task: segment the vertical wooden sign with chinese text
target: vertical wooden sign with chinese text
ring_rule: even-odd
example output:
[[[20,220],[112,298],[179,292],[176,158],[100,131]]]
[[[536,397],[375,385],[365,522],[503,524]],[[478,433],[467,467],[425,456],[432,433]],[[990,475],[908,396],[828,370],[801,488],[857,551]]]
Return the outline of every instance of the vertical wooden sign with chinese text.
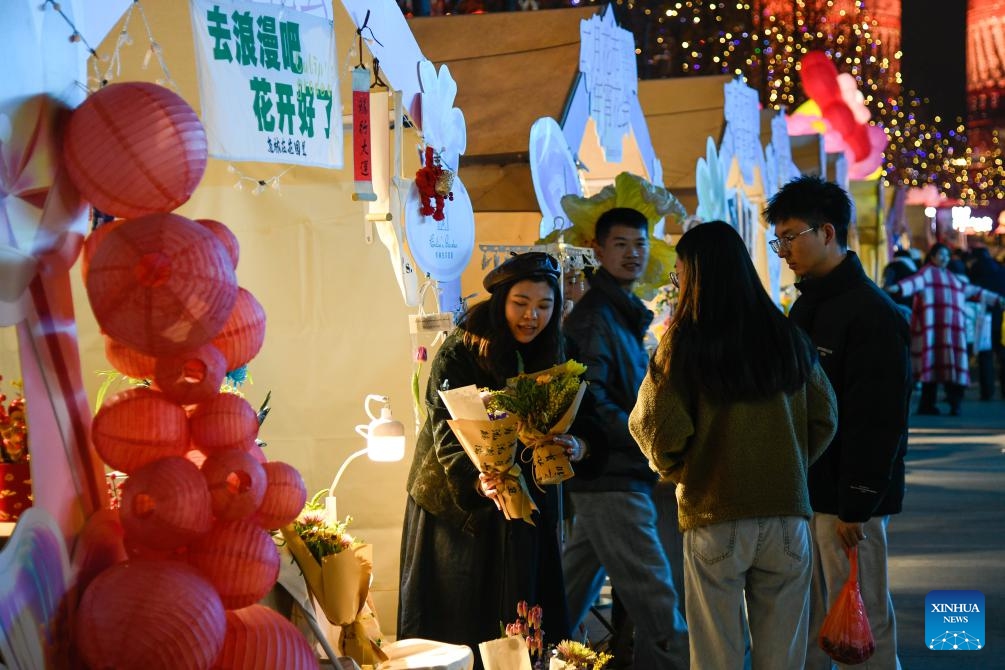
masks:
[[[354,200],[376,201],[377,197],[373,190],[373,175],[370,106],[370,75],[368,70],[361,65],[352,70],[352,116],[354,171]]]

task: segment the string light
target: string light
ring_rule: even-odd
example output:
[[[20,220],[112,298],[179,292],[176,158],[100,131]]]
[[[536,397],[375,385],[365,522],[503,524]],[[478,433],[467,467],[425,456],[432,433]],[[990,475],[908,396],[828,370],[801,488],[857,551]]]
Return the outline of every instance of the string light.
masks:
[[[228,164],[227,171],[230,173],[236,175],[237,179],[233,186],[234,190],[243,191],[247,185],[252,195],[258,196],[265,192],[268,187],[281,194],[280,179],[294,167],[287,168],[278,174],[265,179],[261,179],[250,176],[244,173],[232,164]]]
[[[45,11],[47,7],[52,7],[55,12],[64,20],[71,29],[71,33],[68,39],[72,43],[82,43],[87,50],[91,55],[92,66],[97,74],[97,63],[99,60],[99,56],[97,52],[83,36],[73,22],[63,11],[61,5],[53,0],[45,0],[39,9]]]

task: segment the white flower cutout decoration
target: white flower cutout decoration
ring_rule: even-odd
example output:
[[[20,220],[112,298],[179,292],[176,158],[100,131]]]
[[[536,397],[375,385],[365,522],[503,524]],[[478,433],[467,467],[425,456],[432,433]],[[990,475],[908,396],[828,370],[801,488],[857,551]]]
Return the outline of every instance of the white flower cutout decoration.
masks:
[[[457,171],[459,157],[466,149],[466,124],[462,111],[454,106],[457,90],[457,86],[446,65],[441,66],[438,74],[433,63],[429,61],[421,61],[419,65],[419,77],[422,88],[421,105],[421,124],[422,134],[426,144],[433,147],[440,156],[444,166],[452,170]]]
[[[530,130],[529,148],[530,166],[532,180],[542,218],[539,234],[543,238],[559,227],[564,228],[571,226],[571,222],[565,220],[566,216],[561,204],[562,196],[569,195],[583,196],[582,188],[572,153],[558,123],[552,117],[543,117],[535,121]],[[559,225],[563,220],[565,225]]]
[[[438,221],[420,214],[421,195],[417,186],[413,183],[409,191],[405,207],[405,231],[410,251],[421,270],[440,282],[458,281],[469,261],[474,248],[475,230],[472,202],[457,173],[460,155],[466,150],[466,124],[461,110],[453,106],[458,88],[445,64],[437,71],[433,63],[423,60],[419,65],[419,77],[422,88],[420,125],[426,146],[432,147],[439,156],[442,167],[455,173],[451,189],[453,198],[445,203],[443,220]]]

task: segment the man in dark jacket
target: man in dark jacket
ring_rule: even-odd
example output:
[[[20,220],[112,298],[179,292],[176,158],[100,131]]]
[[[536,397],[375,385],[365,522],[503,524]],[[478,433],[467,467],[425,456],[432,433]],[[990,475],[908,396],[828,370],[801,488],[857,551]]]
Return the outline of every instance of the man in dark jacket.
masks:
[[[811,619],[806,668],[831,668],[831,660],[818,648],[817,641],[823,618],[847,579],[850,567],[844,550],[858,546],[860,586],[877,648],[866,667],[890,670],[901,667],[897,657],[895,615],[887,577],[887,528],[890,514],[900,513],[904,490],[908,411],[911,386],[908,326],[890,299],[865,274],[857,255],[846,248],[852,205],[847,193],[837,185],[809,175],[790,181],[771,199],[765,213],[778,237],[770,245],[801,280],[796,285],[801,294],[790,310],[790,317],[811,336],[838,399],[838,431],[824,455],[810,468],[808,485],[814,514],[811,527],[814,544],[815,564],[811,594]]]
[[[635,663],[637,669],[670,670],[689,667],[687,634],[668,560],[657,530],[657,515],[652,492],[657,479],[626,425],[649,361],[642,342],[653,315],[630,290],[646,268],[649,253],[648,220],[635,209],[615,208],[602,214],[596,223],[594,249],[601,266],[591,279],[590,287],[567,318],[565,329],[587,371],[585,375],[596,400],[594,411],[604,429],[608,460],[600,476],[590,481],[573,478],[568,484],[573,510],[573,526],[562,560],[573,631],[583,622],[591,604],[597,599],[606,572],[635,627]]]
[[[1001,394],[1005,398],[1005,347],[1002,342],[1002,322],[1003,310],[998,304],[988,308],[987,316],[991,319],[990,329],[991,349],[977,352],[978,372],[981,400],[992,400],[996,384],[995,367],[997,361],[997,378]],[[975,247],[972,251],[972,261],[968,272],[971,283],[1005,296],[1005,268],[993,258],[986,247]]]

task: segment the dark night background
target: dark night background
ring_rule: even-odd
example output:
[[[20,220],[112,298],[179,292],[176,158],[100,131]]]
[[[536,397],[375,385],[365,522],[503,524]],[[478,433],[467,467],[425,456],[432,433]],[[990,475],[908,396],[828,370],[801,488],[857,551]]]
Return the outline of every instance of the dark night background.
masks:
[[[919,96],[931,99],[931,110],[949,121],[966,116],[966,0],[902,0],[902,55],[901,66],[905,92],[913,88]]]

